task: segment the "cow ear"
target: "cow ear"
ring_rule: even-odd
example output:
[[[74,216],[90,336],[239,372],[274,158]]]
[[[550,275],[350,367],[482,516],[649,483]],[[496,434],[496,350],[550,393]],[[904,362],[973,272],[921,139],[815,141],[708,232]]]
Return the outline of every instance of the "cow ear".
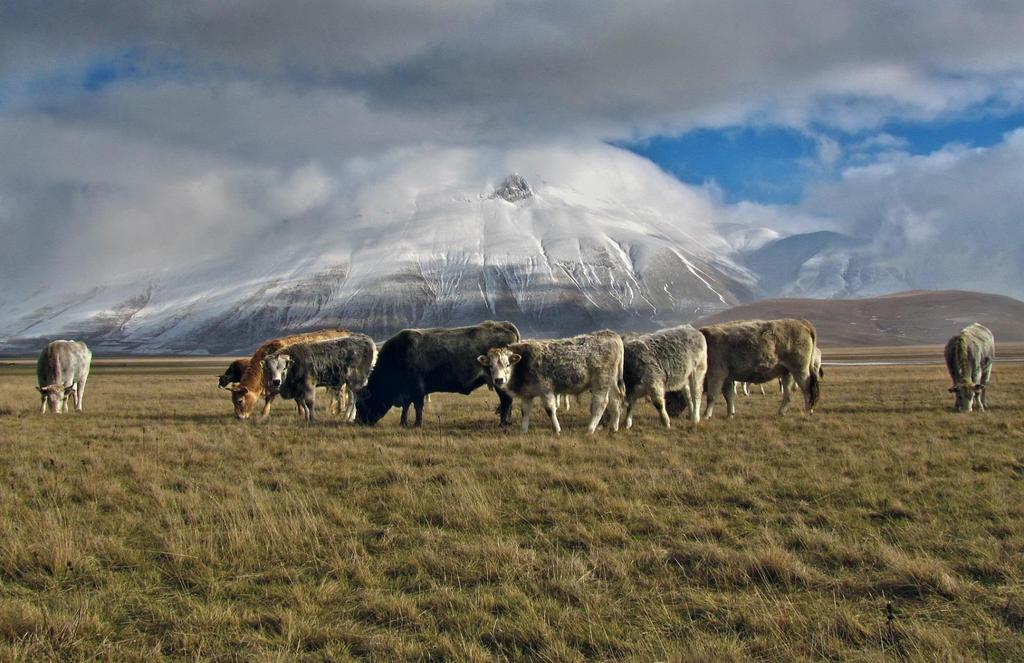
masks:
[[[517,354],[513,353],[509,355],[509,362],[510,364],[514,364],[520,361],[521,357],[522,356]]]
[[[488,366],[489,364],[489,359],[487,355],[479,355],[477,358],[478,363],[484,366]]]
[[[246,394],[248,391],[247,387],[244,386],[237,383],[233,383],[229,388],[232,392],[242,395]]]

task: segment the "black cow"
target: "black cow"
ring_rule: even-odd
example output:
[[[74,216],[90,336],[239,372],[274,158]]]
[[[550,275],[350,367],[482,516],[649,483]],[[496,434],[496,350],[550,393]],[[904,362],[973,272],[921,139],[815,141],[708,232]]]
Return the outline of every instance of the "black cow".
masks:
[[[239,382],[251,362],[249,358],[243,358],[232,361],[219,379],[219,388],[223,389],[227,389],[230,384]]]
[[[518,329],[510,322],[485,321],[477,325],[457,328],[408,329],[400,331],[381,346],[376,365],[365,388],[357,392],[357,422],[372,426],[393,407],[402,407],[401,425],[406,426],[409,405],[415,407],[415,426],[421,426],[424,397],[435,392],[469,394],[484,384],[493,389],[488,372],[477,362],[477,357],[496,347],[504,347],[521,339]],[[503,426],[511,422],[512,398],[498,391],[500,420]]]

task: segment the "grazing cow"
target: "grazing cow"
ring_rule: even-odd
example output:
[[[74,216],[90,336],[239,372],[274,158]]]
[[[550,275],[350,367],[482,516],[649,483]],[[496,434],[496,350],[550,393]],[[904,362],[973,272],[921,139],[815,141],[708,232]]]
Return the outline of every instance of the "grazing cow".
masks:
[[[265,342],[255,352],[250,359],[249,365],[238,382],[231,386],[233,404],[236,418],[240,420],[247,419],[252,413],[259,398],[264,397],[265,403],[261,416],[269,415],[271,404],[276,394],[273,390],[268,388],[265,378],[263,360],[266,356],[296,343],[325,340],[347,336],[352,332],[342,329],[328,329],[287,336]]]
[[[699,424],[701,398],[707,365],[707,343],[701,332],[688,324],[647,334],[623,337],[624,351],[624,375],[626,406],[626,429],[631,428],[633,409],[637,399],[648,396],[660,415],[662,424],[667,428],[671,427],[670,417],[666,409],[665,394],[671,391],[682,391],[685,395],[691,410],[691,421]]]
[[[67,411],[67,397],[72,396],[76,412],[81,412],[85,388],[91,364],[92,353],[83,341],[56,340],[48,344],[41,353],[37,362],[37,389],[41,397],[41,414],[45,414],[48,407],[52,413],[58,414]]]
[[[983,412],[988,406],[988,385],[995,356],[995,344],[992,332],[987,328],[977,323],[971,323],[948,341],[945,348],[945,361],[952,380],[952,387],[948,390],[955,395],[955,409],[962,412],[971,411],[976,403]]]
[[[806,409],[810,414],[820,398],[820,374],[812,368],[817,337],[813,324],[806,320],[792,319],[766,321],[758,320],[717,324],[700,329],[707,341],[708,358],[706,418],[711,418],[716,397],[719,393],[725,397],[730,417],[735,415],[733,383],[737,381],[761,383],[777,378],[783,378],[783,395],[778,414],[783,414],[788,404],[794,382],[803,394]]]
[[[223,389],[227,389],[231,384],[239,382],[250,363],[250,358],[241,358],[231,362],[223,374],[219,377],[219,388]]]
[[[477,356],[493,347],[503,347],[520,339],[519,330],[510,322],[485,321],[477,325],[454,328],[407,329],[399,332],[381,346],[377,363],[365,388],[356,393],[357,422],[372,426],[393,407],[402,407],[401,426],[408,426],[408,409],[411,404],[415,409],[415,426],[421,426],[424,400],[430,393],[437,392],[468,394],[485,384],[492,388],[490,377],[476,360]],[[500,420],[502,425],[510,423],[512,398],[498,391]]]
[[[233,361],[219,378],[219,388],[224,389],[230,389],[230,385],[239,382],[242,376],[250,363],[250,358],[241,358]],[[343,402],[347,394],[344,393],[344,387],[338,388],[327,386],[327,391],[331,399],[329,411],[332,414],[339,414],[344,407]],[[273,398],[277,395],[272,388],[267,388],[267,394],[273,394]],[[298,413],[303,414],[301,406]]]
[[[295,399],[301,414],[309,421],[315,419],[315,391],[317,386],[324,386],[338,390],[344,386],[352,393],[365,386],[376,359],[377,349],[373,340],[365,334],[352,334],[343,338],[294,344],[264,358],[264,370],[269,383],[282,398]],[[354,401],[349,400],[345,419],[352,422],[355,418]]]
[[[592,434],[596,429],[606,409],[610,412],[610,429],[617,432],[620,412],[620,399],[626,395],[623,377],[623,341],[616,332],[606,330],[566,339],[525,341],[502,348],[492,348],[477,358],[480,364],[488,368],[496,389],[520,399],[522,432],[527,432],[534,398],[540,397],[557,435],[561,429],[557,417],[556,395],[561,394],[579,395],[587,391],[591,392],[591,419],[587,431]]]

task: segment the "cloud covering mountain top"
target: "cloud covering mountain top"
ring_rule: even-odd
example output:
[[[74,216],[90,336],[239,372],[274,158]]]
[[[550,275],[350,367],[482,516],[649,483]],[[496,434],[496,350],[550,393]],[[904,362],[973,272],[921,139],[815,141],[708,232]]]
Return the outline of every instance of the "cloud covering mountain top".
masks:
[[[554,3],[476,1],[232,2],[125,3],[115,0],[86,2],[6,3],[0,8],[0,274],[7,287],[0,303],[67,284],[102,284],[122,275],[203,260],[229,259],[284,223],[314,228],[318,218],[359,222],[417,195],[445,195],[456,173],[466,186],[498,186],[509,173],[526,170],[585,196],[643,206],[675,195],[687,229],[739,223],[750,227],[740,249],[771,236],[826,229],[867,241],[857,253],[829,251],[814,257],[792,288],[823,294],[855,294],[905,284],[921,287],[977,287],[1020,295],[1019,186],[1022,146],[1017,132],[992,145],[945,145],[919,155],[889,129],[892,122],[939,123],[967,115],[1003,116],[1024,111],[1024,6],[1011,2],[868,2],[792,0],[773,3],[579,0]],[[623,151],[606,144],[698,129],[767,125],[803,132],[818,146],[808,167],[832,174],[810,183],[798,202],[781,206],[741,200],[725,204],[715,184],[687,185],[623,155],[586,164],[591,155]],[[694,238],[710,245],[723,241],[710,229]]]

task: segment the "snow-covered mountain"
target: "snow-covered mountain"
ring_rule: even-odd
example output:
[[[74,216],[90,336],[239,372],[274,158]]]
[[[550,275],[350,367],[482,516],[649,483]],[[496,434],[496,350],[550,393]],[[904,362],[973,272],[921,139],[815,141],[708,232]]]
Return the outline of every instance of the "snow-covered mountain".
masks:
[[[487,188],[455,181],[432,187],[398,187],[353,206],[341,215],[335,210],[286,221],[239,244],[226,253],[94,284],[69,282],[28,293],[5,293],[0,305],[0,349],[9,352],[36,351],[44,338],[73,337],[87,340],[96,351],[151,353],[231,353],[247,351],[264,339],[288,332],[339,325],[383,337],[403,327],[468,324],[487,318],[512,320],[528,335],[551,335],[598,328],[645,329],[692,320],[751,298],[756,277],[728,257],[730,246],[698,213],[671,197],[628,196],[578,182],[561,183],[513,175]]]

